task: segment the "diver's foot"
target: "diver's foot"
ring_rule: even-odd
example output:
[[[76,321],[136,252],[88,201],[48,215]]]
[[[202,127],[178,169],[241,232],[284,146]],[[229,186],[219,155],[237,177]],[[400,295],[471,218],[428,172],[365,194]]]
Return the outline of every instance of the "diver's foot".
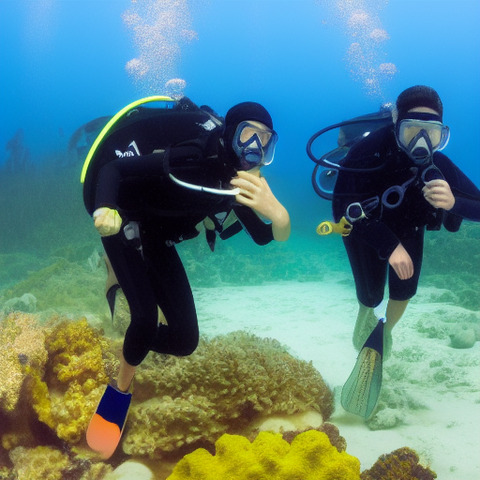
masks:
[[[115,451],[120,441],[126,421],[131,400],[132,393],[119,391],[110,385],[107,385],[106,389],[92,418],[88,427],[86,435],[87,443],[91,449],[98,453],[103,459],[107,459],[111,457]]]
[[[358,314],[354,329],[352,341],[355,349],[359,351],[362,349],[366,341],[376,326],[378,322],[378,320],[374,313],[373,308],[361,307]]]

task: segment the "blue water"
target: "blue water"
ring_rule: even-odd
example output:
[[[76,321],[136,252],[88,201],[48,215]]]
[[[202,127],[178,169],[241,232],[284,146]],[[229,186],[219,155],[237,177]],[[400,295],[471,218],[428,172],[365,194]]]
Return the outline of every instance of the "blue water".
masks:
[[[275,163],[265,172],[275,184],[277,194],[295,214],[293,220],[301,228],[310,228],[312,210],[328,213],[329,205],[315,196],[310,186],[311,163],[305,153],[306,140],[317,130],[329,124],[378,109],[381,103],[394,101],[400,91],[414,84],[428,84],[438,90],[445,105],[444,119],[453,132],[446,152],[476,183],[480,183],[479,151],[480,107],[480,34],[477,23],[480,4],[477,0],[436,1],[433,7],[431,0],[337,2],[325,0],[202,1],[180,2],[184,7],[180,18],[170,14],[173,24],[166,31],[156,24],[158,14],[169,7],[170,1],[22,0],[1,0],[0,5],[0,125],[0,167],[8,160],[7,144],[21,128],[23,145],[29,150],[32,164],[45,164],[53,153],[62,157],[70,136],[81,124],[100,116],[113,114],[129,102],[145,95],[164,93],[164,83],[172,77],[186,80],[185,94],[200,104],[207,103],[222,114],[239,101],[254,100],[264,104],[271,112],[280,138]],[[124,19],[135,8],[149,26],[141,38],[151,42],[147,49],[152,75],[140,82],[127,72],[126,64],[141,54],[142,45],[136,41],[133,28]],[[362,44],[365,58],[353,58],[347,52],[355,42]],[[159,34],[178,49],[171,54],[162,51]],[[395,65],[394,76],[377,73],[381,63]],[[365,83],[371,76],[365,69],[375,69],[376,89],[365,88]],[[377,41],[368,36],[375,30],[385,32],[385,39]],[[140,8],[144,3],[157,9],[146,16]],[[185,28],[196,33],[190,42],[181,33]],[[24,198],[29,192],[18,192]]]
[[[279,138],[275,162],[264,172],[279,199],[287,206],[293,220],[292,248],[301,259],[289,276],[277,265],[279,278],[297,276],[314,277],[308,247],[319,241],[315,233],[316,224],[330,215],[330,203],[316,196],[309,182],[313,166],[305,152],[306,142],[313,133],[329,124],[377,110],[384,102],[392,102],[403,89],[416,84],[430,85],[438,91],[444,103],[444,122],[451,128],[451,138],[445,153],[480,187],[480,28],[480,2],[476,0],[232,0],[178,1],[182,11],[159,17],[174,2],[160,0],[0,0],[0,300],[5,300],[4,291],[60,258],[84,263],[99,241],[83,208],[79,178],[82,161],[72,164],[66,153],[68,141],[77,128],[98,116],[111,115],[133,100],[147,95],[167,93],[165,82],[179,77],[187,83],[183,93],[199,104],[207,104],[223,115],[233,104],[250,99],[264,104],[272,115]],[[452,268],[456,275],[469,271],[463,282],[478,292],[478,228],[469,223],[452,244],[440,237],[441,244],[462,257]],[[326,270],[332,265],[350,272],[339,239],[324,239],[318,254],[326,256]],[[5,172],[14,138],[18,139],[23,152],[28,152],[29,165],[12,175]],[[276,258],[291,259],[280,247],[274,247],[263,257],[273,265]],[[445,259],[426,261],[425,270],[432,275],[437,264],[445,271]],[[141,57],[148,72],[142,76],[128,69]],[[232,245],[244,254],[251,248],[235,239]],[[138,13],[136,26],[145,28],[135,37],[133,13]],[[149,16],[141,8],[151,6]],[[203,280],[193,274],[194,284]],[[230,250],[219,253],[223,260]],[[238,282],[252,280],[239,276]],[[435,251],[433,242],[426,248]]]

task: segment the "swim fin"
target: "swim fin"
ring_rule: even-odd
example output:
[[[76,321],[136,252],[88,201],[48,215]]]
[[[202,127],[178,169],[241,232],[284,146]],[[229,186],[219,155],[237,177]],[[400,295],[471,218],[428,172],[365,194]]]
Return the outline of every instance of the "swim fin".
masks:
[[[348,379],[342,388],[341,399],[341,404],[344,409],[349,412],[367,419],[371,416],[377,404],[380,393],[382,382],[383,335],[385,322],[385,318],[381,318],[366,341],[357,358],[356,363]]]
[[[86,434],[87,443],[91,449],[100,454],[103,459],[107,459],[111,457],[115,451],[120,441],[126,421],[130,405],[132,394],[131,392],[124,393],[116,389],[111,385],[107,385],[106,389],[92,418],[88,427]]]

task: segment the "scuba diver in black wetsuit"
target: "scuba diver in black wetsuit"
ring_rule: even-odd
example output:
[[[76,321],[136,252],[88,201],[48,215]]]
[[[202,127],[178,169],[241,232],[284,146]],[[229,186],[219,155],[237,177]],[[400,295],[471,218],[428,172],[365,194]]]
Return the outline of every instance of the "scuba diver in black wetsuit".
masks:
[[[216,235],[227,238],[243,229],[261,246],[273,240],[286,241],[290,233],[289,214],[272,193],[265,179],[260,174],[260,168],[272,162],[277,138],[269,113],[259,103],[245,102],[231,108],[225,118],[225,125],[208,109],[199,109],[187,99],[182,99],[175,108],[194,118],[193,124],[200,128],[196,138],[188,138],[178,144],[159,149],[155,148],[155,127],[146,135],[153,117],[137,129],[135,120],[124,128],[118,128],[104,141],[96,155],[114,157],[97,170],[96,178],[91,180],[84,195],[87,209],[92,214],[111,265],[130,307],[131,321],[126,333],[116,386],[108,386],[87,431],[87,442],[106,459],[113,453],[120,440],[131,398],[129,391],[136,368],[150,351],[180,356],[189,355],[197,348],[199,334],[197,319],[192,293],[185,271],[175,248],[175,243],[198,236],[197,223],[205,222],[208,244],[213,251]],[[182,128],[189,128],[189,121],[181,116],[177,118],[175,134]],[[158,322],[158,308],[165,322]]]
[[[354,346],[359,351],[379,320],[373,309],[382,303],[388,273],[389,299],[386,308],[386,318],[384,338],[384,352],[387,356],[391,348],[391,330],[403,315],[409,301],[416,293],[422,262],[424,234],[425,229],[439,229],[443,225],[448,231],[458,231],[463,218],[480,222],[480,191],[440,150],[446,146],[449,136],[449,128],[443,125],[443,105],[436,91],[427,86],[414,86],[401,93],[396,101],[397,117],[392,125],[379,129],[352,146],[342,163],[333,192],[332,208],[336,222],[347,220],[350,229],[343,238],[355,281],[357,296],[360,306],[353,337]]]

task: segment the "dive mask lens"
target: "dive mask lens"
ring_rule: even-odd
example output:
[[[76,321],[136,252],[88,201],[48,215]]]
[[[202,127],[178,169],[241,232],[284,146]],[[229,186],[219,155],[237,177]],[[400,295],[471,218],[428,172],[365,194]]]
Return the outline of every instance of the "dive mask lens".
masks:
[[[250,122],[244,121],[238,125],[233,138],[233,142],[232,146],[234,151],[240,160],[242,165],[246,168],[251,168],[258,166],[269,165],[273,160],[276,143],[278,139],[276,132],[267,128],[259,126]]]
[[[408,149],[412,141],[424,132],[423,136],[427,136],[431,144],[433,152],[441,150],[447,146],[450,134],[449,128],[438,121],[425,121],[414,119],[405,119],[400,122],[398,135],[399,141],[404,148]]]

